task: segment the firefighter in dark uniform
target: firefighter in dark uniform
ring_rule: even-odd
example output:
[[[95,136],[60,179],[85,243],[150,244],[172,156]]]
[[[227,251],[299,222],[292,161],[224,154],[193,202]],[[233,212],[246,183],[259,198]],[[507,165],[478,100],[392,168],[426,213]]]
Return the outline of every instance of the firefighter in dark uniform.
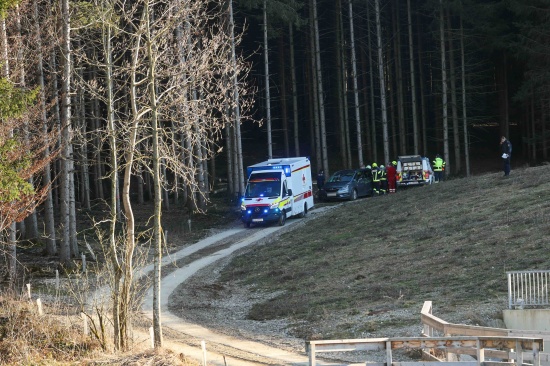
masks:
[[[382,165],[379,167],[380,173],[380,193],[384,195],[387,193],[388,186],[387,175],[386,169],[384,165]]]
[[[381,174],[379,169],[377,163],[373,163],[372,166],[372,171],[373,191],[373,195],[378,195],[380,194],[381,184]]]

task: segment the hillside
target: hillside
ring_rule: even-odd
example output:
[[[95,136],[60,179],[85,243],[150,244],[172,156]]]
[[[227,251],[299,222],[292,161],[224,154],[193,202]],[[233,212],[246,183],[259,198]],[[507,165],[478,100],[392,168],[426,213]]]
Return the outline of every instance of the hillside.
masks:
[[[183,315],[226,332],[252,336],[255,331],[270,332],[277,327],[280,337],[288,335],[301,339],[318,339],[400,336],[416,336],[421,332],[420,310],[425,299],[434,301],[434,314],[448,321],[460,323],[498,326],[502,309],[507,308],[507,286],[506,271],[550,268],[550,258],[547,254],[550,231],[550,166],[514,170],[511,177],[504,178],[498,172],[465,179],[455,179],[431,186],[406,189],[392,195],[349,202],[265,245],[257,246],[232,260],[214,281],[195,277],[190,291],[202,300],[172,305],[180,308]],[[191,311],[201,302],[209,304],[209,313]]]

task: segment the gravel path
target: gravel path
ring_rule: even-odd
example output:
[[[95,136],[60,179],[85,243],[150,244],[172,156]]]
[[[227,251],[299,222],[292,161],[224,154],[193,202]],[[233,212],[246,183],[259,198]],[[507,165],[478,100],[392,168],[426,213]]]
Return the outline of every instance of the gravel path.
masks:
[[[181,318],[181,312],[176,309],[181,306],[180,287],[184,287],[190,278],[201,271],[202,276],[216,273],[216,268],[221,265],[220,261],[226,260],[235,253],[249,246],[268,241],[283,233],[295,229],[331,208],[329,207],[314,210],[304,219],[290,219],[284,227],[275,226],[261,227],[249,229],[235,228],[224,231],[207,238],[185,248],[165,258],[162,264],[173,266],[172,271],[161,280],[161,310],[163,326],[176,333],[171,335],[172,339],[178,338],[178,334],[182,335],[182,346],[200,348],[200,340],[204,340],[206,344],[208,364],[215,365],[308,365],[308,358],[304,351],[304,341],[287,339],[287,347],[281,347],[281,341],[270,342],[270,336],[262,331],[256,337],[248,331],[245,337],[234,332],[218,332]],[[152,320],[152,288],[147,291],[142,309],[145,316]],[[150,265],[142,269],[140,274],[144,276],[154,268]],[[196,310],[208,315],[210,309],[204,307]],[[250,338],[260,340],[253,342]],[[241,295],[234,299],[242,299]]]

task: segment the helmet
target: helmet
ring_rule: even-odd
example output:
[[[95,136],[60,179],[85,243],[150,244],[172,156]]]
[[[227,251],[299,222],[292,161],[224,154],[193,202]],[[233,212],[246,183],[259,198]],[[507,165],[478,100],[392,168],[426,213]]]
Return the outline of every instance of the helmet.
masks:
[[[380,165],[380,168],[383,169],[385,168],[384,165]]]
[[[372,168],[377,168],[378,167],[377,163],[373,163],[372,166]]]
[[[372,169],[371,166],[372,165],[368,165],[367,164],[366,169]]]
[[[392,165],[396,166],[397,164],[398,163],[394,160],[393,162],[392,160]]]

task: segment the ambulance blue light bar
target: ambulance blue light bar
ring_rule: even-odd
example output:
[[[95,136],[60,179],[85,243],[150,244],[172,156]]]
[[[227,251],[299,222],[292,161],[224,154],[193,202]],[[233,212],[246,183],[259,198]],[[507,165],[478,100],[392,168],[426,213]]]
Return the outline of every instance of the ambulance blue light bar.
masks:
[[[290,165],[267,165],[269,166],[264,166],[248,167],[247,170],[247,174],[249,178],[250,174],[255,171],[277,170],[281,170],[284,172],[285,176],[290,177],[291,175],[291,169]]]

